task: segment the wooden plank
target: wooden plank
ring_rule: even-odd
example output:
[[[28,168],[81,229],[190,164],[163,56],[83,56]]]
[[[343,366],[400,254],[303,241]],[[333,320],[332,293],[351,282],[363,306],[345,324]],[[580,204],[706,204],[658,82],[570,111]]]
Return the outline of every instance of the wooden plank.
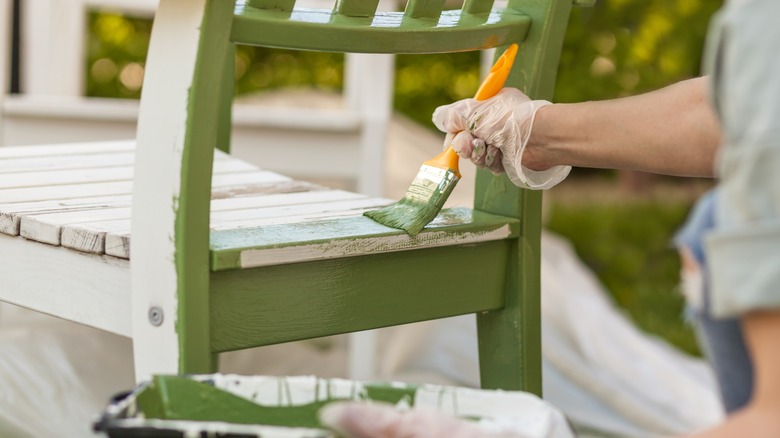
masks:
[[[5,204],[0,204],[0,233],[19,235],[21,218],[24,215],[40,214],[82,210],[91,210],[116,207],[126,207],[131,205],[131,194],[121,194],[120,195],[50,200]],[[222,200],[234,199],[233,203],[246,203],[254,197],[288,193],[297,193],[322,190],[323,187],[300,181],[287,181],[253,184],[219,186],[221,180],[215,179],[216,185],[212,191],[213,205],[219,205]],[[244,197],[248,201],[243,201]]]
[[[124,153],[104,154],[93,154],[52,157],[44,157],[9,159],[0,162],[0,175],[3,174],[23,172],[31,172],[60,169],[58,170],[72,169],[124,166],[132,165],[134,161],[134,152],[122,152]]]
[[[126,195],[106,196],[60,200],[49,200],[24,203],[0,204],[0,233],[8,234],[14,236],[19,235],[21,219],[22,215],[40,214],[84,210],[105,209],[103,208],[131,206],[131,195],[125,194]]]
[[[402,231],[384,226],[362,216],[294,225],[284,224],[270,225],[259,228],[212,232],[212,270],[236,269],[335,258],[357,256],[385,252],[391,252],[422,248],[467,244],[511,238],[517,236],[519,220],[492,215],[463,208],[445,210],[419,235],[414,238]]]
[[[210,276],[211,328],[212,348],[217,351],[225,351],[361,330],[499,308],[503,306],[508,241],[495,241],[462,246],[380,254],[355,258],[335,259],[226,272],[213,272]]]
[[[119,182],[105,182],[81,184],[72,184],[41,188],[37,187],[28,188],[6,189],[0,190],[0,204],[9,203],[65,199],[127,194],[132,192],[132,182],[128,181]],[[238,186],[233,189],[238,193],[243,189],[252,191],[255,185],[286,181],[290,181],[290,178],[268,171],[258,171],[232,174],[214,175],[213,179],[215,187]]]
[[[60,170],[52,170],[33,172],[0,174],[0,189],[31,187],[40,187],[67,184],[76,184],[115,181],[124,181],[133,179],[133,165],[129,166],[105,167]],[[257,171],[257,167],[242,160],[232,159],[216,161],[213,170],[214,174],[221,174]]]
[[[75,184],[99,182],[120,181],[128,181],[132,179],[133,173],[133,166],[122,166],[124,167],[86,169],[64,170],[23,173],[0,174],[0,189],[7,189],[31,187],[39,187],[54,186],[64,184]]]
[[[531,23],[530,17],[516,11],[496,10],[478,20],[462,20],[460,10],[442,12],[438,20],[428,19],[422,20],[408,19],[400,12],[377,12],[371,21],[363,26],[356,25],[355,20],[347,20],[328,10],[307,9],[296,10],[289,18],[281,17],[276,13],[243,6],[239,3],[236,8],[230,39],[235,43],[303,50],[341,51],[359,53],[442,53],[485,49],[523,41]]]
[[[134,151],[127,152],[123,151],[115,152],[110,148],[102,153],[93,151],[89,153],[79,153],[67,155],[38,155],[30,157],[8,158],[0,159],[0,174],[8,173],[74,169],[125,166],[134,164]],[[215,172],[217,163],[225,160],[238,160],[228,155],[215,150]],[[66,147],[69,145],[59,145],[56,147]],[[19,148],[28,148],[28,145]]]
[[[38,187],[28,188],[6,189],[0,190],[0,203],[34,202],[38,201],[93,197],[127,194],[131,193],[132,185],[131,181],[120,181],[118,182],[109,182],[86,184],[77,184],[40,188]]]
[[[21,221],[21,232],[23,236],[47,243],[57,244],[82,251],[100,254],[106,253],[106,233],[110,232],[118,235],[129,236],[131,227],[130,219],[131,215],[131,208],[116,208],[95,211],[81,212],[82,211],[23,217]],[[362,199],[367,196],[343,191],[335,190],[331,191],[317,191],[242,198],[222,199],[213,201],[211,219],[216,225],[227,221],[219,217],[226,212],[232,212],[243,219],[261,214],[272,207],[291,206],[316,202],[330,202]],[[128,247],[125,239],[112,244]],[[120,256],[127,258],[129,253],[120,252]],[[247,209],[251,209],[252,214],[247,213]]]
[[[23,238],[0,235],[0,268],[0,300],[124,336],[131,336],[130,301],[130,274],[128,261],[111,257],[87,255],[63,248],[32,242]]]
[[[77,143],[7,147],[0,148],[0,160],[18,158],[44,157],[92,154],[131,152],[135,150],[135,140],[122,140],[116,141]],[[2,161],[0,161],[0,166],[2,166]]]
[[[123,208],[111,208],[83,211],[85,210],[73,211],[69,212],[22,216],[20,222],[20,236],[39,242],[46,243],[53,245],[60,245],[60,237],[62,227],[68,224],[75,224],[89,222],[105,221],[123,219],[129,219],[131,212],[131,207],[125,207]]]
[[[311,221],[324,218],[346,216],[358,216],[369,209],[387,205],[390,201],[378,198],[366,198],[344,201],[339,201],[327,203],[323,202],[297,206],[285,206],[257,209],[224,211],[211,213],[210,230],[222,230],[255,227],[263,225],[285,223],[298,223]],[[130,246],[131,233],[130,228],[120,229],[117,225],[112,230],[104,233],[105,254],[128,259],[131,255],[127,251]],[[89,233],[90,223],[68,232],[71,227],[64,227],[67,233],[81,234]],[[94,230],[95,239],[100,239],[101,230]],[[125,226],[129,227],[129,222],[123,222]]]

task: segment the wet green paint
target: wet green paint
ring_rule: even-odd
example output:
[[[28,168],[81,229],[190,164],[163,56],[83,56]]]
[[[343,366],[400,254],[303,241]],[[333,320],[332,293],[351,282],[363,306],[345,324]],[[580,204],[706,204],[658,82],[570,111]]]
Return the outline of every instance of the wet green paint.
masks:
[[[226,351],[363,330],[502,308],[506,293],[506,262],[513,239],[449,247],[431,248],[230,271],[214,272],[211,276],[211,310],[212,350]]]
[[[427,165],[423,165],[402,199],[396,203],[380,209],[365,212],[364,215],[383,225],[393,228],[404,230],[412,237],[416,236],[423,228],[435,218],[451,194],[460,179],[459,172]]]
[[[228,38],[233,9],[232,3],[219,0],[207,0],[205,4],[199,39],[195,70],[190,89],[187,110],[188,114],[182,156],[180,194],[176,208],[175,243],[175,259],[177,278],[178,311],[176,317],[176,329],[179,340],[179,372],[184,373],[206,373],[215,371],[216,363],[208,342],[209,332],[209,220],[211,183],[214,149],[219,136],[214,121],[220,119],[219,112],[222,107],[224,86],[213,86],[223,83],[227,56],[231,53]]]
[[[483,388],[520,389],[541,395],[542,388],[541,355],[540,274],[541,193],[521,189],[511,184],[504,175],[496,176],[486,171],[478,171],[476,187],[475,209],[520,219],[520,237],[513,241],[507,266],[506,289],[506,307],[500,310],[478,314],[478,325],[481,384]],[[518,88],[534,99],[551,99],[564,34],[572,4],[571,0],[553,0],[545,1],[509,0],[508,7],[528,15],[534,23],[519,50],[514,68],[506,84]]]
[[[153,377],[152,381],[132,395],[137,412],[147,420],[171,420],[227,423],[310,428],[325,428],[319,423],[318,412],[323,406],[333,402],[349,400],[369,400],[393,404],[405,401],[410,406],[414,406],[417,387],[413,385],[405,385],[391,386],[379,383],[375,384],[369,383],[361,385],[361,390],[350,397],[334,397],[330,395],[324,398],[307,403],[293,405],[283,401],[281,396],[278,405],[273,406],[257,403],[214,386],[208,381],[200,381],[186,377],[159,375]],[[328,381],[317,379],[317,384],[331,385]]]
[[[406,235],[402,231],[382,225],[366,217],[357,216],[352,217],[304,223],[268,226],[211,232],[212,271],[220,271],[242,268],[241,257],[245,251],[300,246],[309,246],[325,244],[341,245],[347,241],[355,254],[363,254],[368,251],[362,241],[400,236]],[[508,227],[508,234],[503,238],[510,238],[519,235],[519,220],[472,210],[465,208],[445,209],[429,225],[424,232],[409,240],[409,246],[422,248],[437,243],[445,242],[456,243],[461,236],[492,232],[503,227]],[[371,243],[371,253],[381,252],[385,246],[381,244]]]

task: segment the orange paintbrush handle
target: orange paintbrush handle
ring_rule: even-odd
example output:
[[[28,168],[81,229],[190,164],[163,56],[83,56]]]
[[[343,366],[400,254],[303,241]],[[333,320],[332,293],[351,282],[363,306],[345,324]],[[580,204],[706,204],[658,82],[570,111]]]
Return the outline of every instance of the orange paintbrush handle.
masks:
[[[496,95],[503,87],[512,67],[518,48],[517,44],[511,44],[493,65],[490,71],[481,84],[475,95],[475,100],[486,100]],[[425,162],[423,164],[441,168],[450,169],[460,178],[459,165],[459,157],[450,144],[447,149],[432,159]]]

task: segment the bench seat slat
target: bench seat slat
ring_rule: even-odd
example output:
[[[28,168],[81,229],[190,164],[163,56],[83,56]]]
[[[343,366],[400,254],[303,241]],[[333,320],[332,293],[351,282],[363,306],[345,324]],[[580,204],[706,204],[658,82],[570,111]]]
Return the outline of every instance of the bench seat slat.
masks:
[[[360,255],[379,252],[389,252],[428,247],[475,243],[516,237],[519,232],[519,221],[464,208],[457,208],[444,211],[416,237],[412,238],[402,231],[383,226],[366,217],[360,216],[291,225],[283,224],[250,229],[214,231],[211,237],[212,267],[213,271],[255,267]]]
[[[121,141],[98,142],[63,144],[57,144],[15,147],[4,147],[0,148],[0,160],[18,158],[50,157],[55,156],[114,153],[131,152],[135,150],[135,140],[123,140]]]
[[[299,209],[318,211],[330,209],[343,209],[345,205],[374,206],[385,202],[375,200],[368,202],[363,200],[367,196],[341,191],[332,190],[245,198],[234,198],[215,200],[212,208],[211,221],[216,225],[233,220],[247,220],[255,218],[281,217]],[[81,248],[74,244],[61,244],[72,248],[92,252],[103,253],[93,242],[100,242],[105,231],[105,222],[122,221],[127,223],[127,227],[123,229],[112,226],[112,231],[129,232],[129,222],[132,213],[130,205],[123,207],[117,207],[64,211],[20,216],[19,234],[26,238],[49,244],[59,245],[63,228],[70,226],[81,225],[73,232],[85,237],[91,232],[95,235],[87,248]]]

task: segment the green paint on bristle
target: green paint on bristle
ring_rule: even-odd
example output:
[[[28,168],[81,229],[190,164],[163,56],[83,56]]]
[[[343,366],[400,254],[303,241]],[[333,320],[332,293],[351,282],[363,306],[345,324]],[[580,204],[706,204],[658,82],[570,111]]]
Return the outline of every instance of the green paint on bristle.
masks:
[[[364,215],[385,226],[404,230],[412,237],[416,236],[424,227],[434,219],[441,209],[459,180],[458,176],[452,171],[427,165],[423,165],[407,191],[406,195],[398,202],[377,210],[366,211]]]

